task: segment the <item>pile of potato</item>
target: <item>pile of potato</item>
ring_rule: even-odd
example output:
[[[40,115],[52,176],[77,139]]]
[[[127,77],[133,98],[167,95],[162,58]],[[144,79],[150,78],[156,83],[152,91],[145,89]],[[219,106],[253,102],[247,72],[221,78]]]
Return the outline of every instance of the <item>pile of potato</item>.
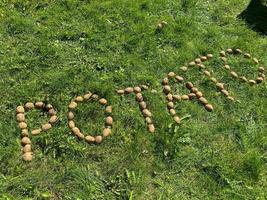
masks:
[[[82,96],[78,96],[73,100],[70,103],[68,107],[69,108],[68,115],[68,124],[69,128],[73,131],[71,132],[80,139],[84,139],[89,143],[93,143],[100,144],[103,140],[103,139],[111,134],[111,130],[113,123],[113,118],[111,117],[112,111],[112,106],[107,106],[108,102],[105,98],[101,98],[97,95],[90,92],[88,92],[88,93]],[[78,103],[89,101],[89,100],[93,100],[98,101],[101,105],[105,106],[105,112],[107,116],[105,120],[105,127],[103,130],[102,135],[99,135],[95,136],[89,135],[85,136],[78,127],[76,127],[74,120],[74,112],[73,112],[78,105]]]
[[[40,109],[46,112],[50,115],[50,118],[48,123],[42,125],[41,128],[35,129],[31,131],[31,136],[35,136],[52,128],[52,125],[57,122],[58,119],[56,110],[55,110],[51,104],[46,104],[42,102],[36,102],[35,104],[31,102],[27,102],[24,106],[18,106],[16,109],[16,117],[19,127],[21,130],[22,140],[21,138],[21,143],[23,147],[23,157],[22,155],[23,160],[27,161],[31,161],[33,157],[33,155],[31,145],[31,141],[29,137],[29,135],[28,126],[26,121],[25,112],[35,108]]]

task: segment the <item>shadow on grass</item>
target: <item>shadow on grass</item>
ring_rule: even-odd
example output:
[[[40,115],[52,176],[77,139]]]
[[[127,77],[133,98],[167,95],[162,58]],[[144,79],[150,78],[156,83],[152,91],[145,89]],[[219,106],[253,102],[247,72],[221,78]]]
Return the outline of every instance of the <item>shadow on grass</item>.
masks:
[[[267,35],[267,7],[266,3],[262,3],[265,1],[263,0],[251,0],[251,1],[247,8],[242,13],[238,15],[238,18],[240,18],[246,21],[247,24],[255,31],[261,34],[266,35]]]

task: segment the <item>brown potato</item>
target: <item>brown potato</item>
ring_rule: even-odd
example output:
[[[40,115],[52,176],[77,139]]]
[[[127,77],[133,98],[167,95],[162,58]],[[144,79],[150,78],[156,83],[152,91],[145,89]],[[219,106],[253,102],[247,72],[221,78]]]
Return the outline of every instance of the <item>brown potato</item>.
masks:
[[[216,85],[219,90],[223,90],[224,88],[224,84],[222,83],[218,83],[220,82],[216,83]]]
[[[102,136],[96,136],[95,138],[95,142],[98,144],[100,144],[103,140]]]
[[[25,117],[24,113],[18,113],[16,116],[17,121],[20,122],[25,122]]]
[[[99,101],[100,104],[102,105],[106,105],[107,104],[107,100],[105,98],[101,98]]]
[[[245,82],[247,82],[248,81],[246,77],[245,76],[241,76],[240,79]]]
[[[227,99],[233,101],[234,101],[234,98],[230,96],[228,96]]]
[[[205,74],[203,75],[210,76],[211,76],[211,73],[209,71],[205,70],[203,73]]]
[[[256,80],[257,83],[261,83],[263,80],[263,78],[261,77],[257,77]]]
[[[207,61],[207,57],[206,56],[202,56],[200,57],[201,61],[205,62],[203,61]]]
[[[213,111],[213,106],[210,104],[206,104],[205,107],[206,110],[210,112]]]
[[[186,70],[187,72],[188,68],[184,66],[183,65],[180,69],[185,72]]]
[[[196,97],[199,98],[203,97],[203,96],[202,92],[199,91],[196,93]]]
[[[221,51],[220,54],[221,57],[225,57],[226,55],[225,51]]]
[[[235,53],[241,54],[243,52],[239,49],[235,49]]]
[[[228,65],[224,65],[224,68],[228,70],[230,70],[230,66]]]
[[[170,92],[166,97],[167,100],[169,101],[173,101],[173,96]]]
[[[147,109],[143,109],[145,110],[142,110],[142,112],[145,118],[146,117],[152,117],[152,113]]]
[[[117,90],[117,94],[121,95],[124,94],[124,90]]]
[[[194,87],[192,83],[191,82],[187,82],[186,85],[187,88],[190,89]]]
[[[202,62],[200,58],[196,58],[195,60],[196,61],[194,62],[198,64]]]
[[[31,161],[33,158],[33,153],[31,152],[27,152],[22,155],[22,159],[25,161]]]
[[[206,98],[202,97],[199,98],[199,102],[200,102],[204,105],[208,104],[208,102]]]
[[[217,83],[218,82],[216,78],[212,77],[210,79],[213,83]]]
[[[148,126],[148,130],[150,133],[154,133],[155,132],[155,128],[153,124],[149,124]]]
[[[42,130],[40,129],[34,129],[36,130],[32,130],[31,133],[34,137],[35,136],[41,133]]]
[[[171,87],[169,85],[165,85],[163,88],[165,94],[167,94],[171,92]]]
[[[31,141],[29,137],[24,137],[21,139],[21,143],[22,145],[31,144]]]
[[[141,93],[136,93],[136,101],[141,102],[143,101],[143,97]]]
[[[84,100],[89,100],[91,98],[92,94],[93,93],[89,92],[83,96]]]
[[[112,106],[107,106],[105,110],[107,114],[108,113],[112,113]]]
[[[256,84],[256,81],[254,80],[249,80],[249,83],[252,85]]]
[[[24,137],[28,137],[29,135],[28,129],[22,129],[21,135]]]
[[[73,120],[74,118],[74,113],[70,111],[69,110],[68,114],[67,118],[68,116],[68,120]]]
[[[207,54],[207,58],[209,59],[213,58],[213,55],[211,54]]]
[[[138,87],[134,87],[134,92],[137,93],[141,93],[142,89],[141,88],[137,86]]]
[[[226,65],[227,61],[227,58],[226,57],[222,57],[220,58]]]
[[[111,129],[110,128],[106,128],[104,129],[102,135],[103,133],[103,137],[106,137],[110,135],[111,133]]]
[[[259,67],[258,70],[259,72],[264,73],[265,70],[264,67]]]
[[[233,52],[234,51],[230,48],[226,50],[227,53],[232,54]]]
[[[169,83],[169,79],[166,77],[165,77],[162,82],[162,85],[168,85]]]
[[[175,78],[178,82],[182,82],[184,80],[183,77],[179,76],[176,76]]]
[[[110,116],[109,115],[106,119],[106,124],[110,126],[113,124],[113,118]]]
[[[172,95],[173,99],[173,100],[177,101],[181,100],[181,96],[179,95]]]
[[[193,61],[189,63],[189,67],[190,65],[191,67],[196,65],[197,64]]]
[[[191,90],[192,93],[197,93],[198,92],[198,88],[194,87],[192,87]]]
[[[46,131],[52,128],[52,125],[49,123],[42,125],[42,130],[45,131]]]
[[[53,109],[49,109],[48,112],[51,116],[53,116],[57,114],[56,110],[52,108]]]
[[[76,135],[80,133],[80,129],[76,127],[74,127],[71,129],[74,134]]]
[[[85,137],[85,139],[88,143],[92,143],[95,142],[95,137],[89,135]]]
[[[49,123],[53,124],[57,122],[58,118],[55,114],[54,116],[53,116],[49,119]]]
[[[96,94],[92,94],[91,98],[94,100],[98,100],[99,98],[100,97]]]
[[[139,103],[140,109],[142,109],[142,110],[146,108],[147,106],[146,102],[142,101],[140,102]]]
[[[31,102],[27,102],[24,107],[28,110],[33,109],[34,108],[34,104]]]
[[[238,76],[236,72],[232,71],[230,73],[232,77],[237,78],[238,78]]]
[[[75,109],[77,107],[77,103],[73,101],[69,104],[68,108],[69,106],[69,109]]]
[[[168,110],[169,109],[175,108],[174,107],[174,103],[170,101],[170,102],[167,103]]]
[[[188,94],[190,100],[191,100],[197,95],[195,93],[192,93]]]
[[[16,109],[16,113],[24,113],[25,111],[24,107],[22,106],[18,106]]]
[[[223,89],[222,91],[221,89],[221,94],[222,92],[225,96],[229,96],[229,92],[227,90]]]
[[[83,102],[83,100],[84,100],[82,96],[78,96],[75,98],[75,102],[79,103],[77,102]]]
[[[48,105],[45,105],[45,108],[48,110],[52,109],[54,107],[50,104],[46,104]]]
[[[32,152],[31,147],[31,145],[30,144],[26,144],[23,148],[23,153],[30,152]]]
[[[146,117],[145,120],[147,124],[152,124],[153,122],[151,118],[150,117]]]
[[[187,95],[182,95],[181,98],[183,100],[189,100],[189,96]]]
[[[41,102],[36,102],[35,105],[36,108],[39,109],[43,109],[45,105],[44,103],[40,101]]]
[[[70,129],[73,129],[75,126],[75,122],[71,120],[69,122],[68,120],[68,125]]]
[[[124,92],[128,94],[132,93],[134,91],[132,87],[129,87],[125,89]]]
[[[174,116],[173,118],[176,123],[179,124],[181,123],[181,119],[177,116]]]
[[[259,62],[257,58],[253,58],[253,62],[256,64],[259,64]]]
[[[169,72],[168,75],[169,78],[173,78],[177,75],[173,72]]]
[[[22,129],[26,129],[27,128],[27,124],[24,122],[20,122],[19,124],[19,128]]]
[[[176,113],[175,109],[170,109],[169,112],[171,115],[171,116],[175,116],[176,114]]]
[[[249,59],[250,57],[251,59],[251,55],[249,53],[245,53],[244,56],[244,57]]]

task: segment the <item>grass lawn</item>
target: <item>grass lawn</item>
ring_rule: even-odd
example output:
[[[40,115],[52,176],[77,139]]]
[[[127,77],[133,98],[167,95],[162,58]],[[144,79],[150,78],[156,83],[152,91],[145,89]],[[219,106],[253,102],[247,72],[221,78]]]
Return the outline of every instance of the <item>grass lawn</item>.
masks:
[[[250,86],[230,77],[219,58],[219,52],[228,48],[239,48],[260,60],[261,64],[267,64],[267,37],[256,33],[237,17],[248,6],[249,0],[157,0],[153,1],[145,0],[126,1],[122,0],[105,1],[89,0],[44,0],[40,1],[20,0],[0,0],[0,199],[169,199],[256,199],[263,200],[267,198],[267,83]],[[237,101],[231,102],[218,92],[214,84],[193,70],[184,75],[199,88],[214,107],[214,112],[208,112],[196,102],[188,102],[176,103],[176,111],[182,119],[181,125],[176,125],[167,110],[165,96],[162,92],[161,82],[168,72],[181,73],[180,67],[196,58],[207,53],[214,54],[213,60],[205,64],[215,77],[223,82],[231,94]],[[108,99],[113,107],[114,126],[111,135],[100,145],[91,145],[83,141],[79,141],[71,132],[67,125],[68,104],[75,96],[85,94],[88,90]],[[52,129],[35,137],[31,137],[34,156],[33,162],[24,162],[21,158],[20,130],[16,121],[15,111],[16,106],[29,102],[42,101],[50,103],[57,109],[59,121]],[[103,112],[98,103],[88,103],[78,107],[75,118],[78,125],[84,132],[95,134],[101,131],[104,118]],[[153,115],[156,132],[152,134],[148,132],[145,122],[133,95],[122,96],[116,95],[116,89],[146,84],[151,88],[143,93]],[[239,56],[231,56],[229,60],[230,66],[237,72],[245,75],[251,79],[257,76],[257,66]],[[35,110],[27,113],[27,121],[30,130],[38,127],[49,119],[44,113]],[[163,29],[158,30],[157,25],[162,19],[168,23]],[[184,93],[185,89],[177,85],[171,86]]]

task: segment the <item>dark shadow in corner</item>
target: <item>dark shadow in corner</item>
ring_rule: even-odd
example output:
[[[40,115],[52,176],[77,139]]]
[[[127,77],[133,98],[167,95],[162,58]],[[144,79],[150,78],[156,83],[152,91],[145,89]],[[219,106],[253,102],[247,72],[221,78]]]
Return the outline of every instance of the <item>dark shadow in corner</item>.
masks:
[[[267,35],[267,6],[261,1],[263,0],[251,0],[251,1],[247,8],[242,13],[238,15],[238,18],[240,18],[246,21],[247,24],[255,31],[261,34],[266,35]]]

